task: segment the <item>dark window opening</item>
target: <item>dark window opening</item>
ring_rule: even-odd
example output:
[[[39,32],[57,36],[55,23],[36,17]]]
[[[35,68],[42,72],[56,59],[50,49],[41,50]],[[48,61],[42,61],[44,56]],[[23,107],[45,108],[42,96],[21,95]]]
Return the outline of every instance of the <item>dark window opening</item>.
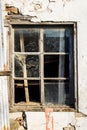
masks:
[[[25,102],[25,92],[24,88],[23,81],[15,80],[15,84],[14,82],[15,86],[15,91],[14,89],[15,93],[15,103],[24,102]]]
[[[31,102],[40,102],[40,86],[39,81],[29,81],[28,84],[29,82],[29,87],[28,85],[29,91],[29,97]]]
[[[74,74],[75,76],[74,69],[74,26],[72,25],[51,26],[51,25],[47,26],[43,25],[41,26],[19,26],[14,27],[14,36],[13,43],[14,41],[13,56],[13,60],[12,58],[13,64],[13,68],[14,95],[14,99],[15,103],[18,103],[23,102],[28,103],[32,102],[42,104],[50,104],[63,105],[67,105],[71,107],[75,107],[75,100],[74,102],[75,97]]]
[[[28,85],[29,97],[29,101],[33,103],[34,102],[40,102],[40,86],[39,81],[28,81]],[[17,103],[22,102],[20,103],[26,102],[25,95],[25,90],[24,81],[22,80],[23,81],[16,80],[15,83],[15,103]]]
[[[44,58],[44,77],[65,77],[69,78],[69,56],[68,55],[64,56],[66,55],[45,55]]]
[[[58,56],[49,55],[51,56],[45,55],[44,58],[44,77],[58,77],[58,64],[59,60]]]

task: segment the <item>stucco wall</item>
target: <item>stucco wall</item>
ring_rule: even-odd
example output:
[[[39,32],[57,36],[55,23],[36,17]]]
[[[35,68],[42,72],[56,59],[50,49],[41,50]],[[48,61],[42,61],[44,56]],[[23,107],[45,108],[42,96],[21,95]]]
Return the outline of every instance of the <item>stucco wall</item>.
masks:
[[[53,112],[53,118],[54,126],[54,130],[87,130],[87,122],[86,124],[87,120],[87,117],[83,117],[83,115],[72,112],[68,113],[70,112]],[[29,130],[46,130],[46,117],[45,112],[26,112],[27,121],[28,129]],[[16,112],[18,113],[12,113],[10,114],[10,118],[16,119],[17,117],[21,117],[22,113],[20,112],[21,113]],[[50,123],[49,126],[51,125]]]
[[[77,42],[78,58],[77,56],[78,64],[78,71],[77,69],[78,77],[78,110],[83,113],[86,114],[87,114],[87,35],[87,0],[82,1],[78,0],[37,0],[19,0],[21,1],[15,0],[4,0],[3,3],[3,5],[8,4],[8,5],[13,6],[19,9],[19,12],[23,15],[25,15],[32,16],[31,21],[33,22],[52,21],[56,22],[61,21],[73,21],[77,22]],[[67,126],[68,123],[72,123],[72,119],[73,120],[73,124],[76,126],[76,130],[86,130],[87,128],[87,118],[85,117],[80,117],[76,118],[74,113],[56,113],[58,112],[54,113],[55,126],[55,130],[59,129],[60,130],[64,129],[62,128],[66,126]],[[30,111],[28,119],[30,127],[32,127],[28,129],[36,130],[36,126],[38,130],[42,129],[41,130],[45,129],[44,123],[45,121],[44,113],[35,112],[37,113],[32,112],[32,114]],[[5,17],[7,14],[6,10],[5,12],[5,8],[4,5],[3,8],[4,13],[3,15],[5,20]],[[38,121],[38,122],[36,125],[35,122]],[[42,124],[42,125],[40,124],[41,122]],[[78,127],[79,126],[81,127]]]

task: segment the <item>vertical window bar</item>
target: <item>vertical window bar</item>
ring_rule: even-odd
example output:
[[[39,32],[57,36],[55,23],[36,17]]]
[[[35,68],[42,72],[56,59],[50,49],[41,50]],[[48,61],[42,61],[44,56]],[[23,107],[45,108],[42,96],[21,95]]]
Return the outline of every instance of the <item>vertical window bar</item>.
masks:
[[[28,81],[26,79],[24,80],[25,94],[26,102],[29,102],[29,96],[28,85]],[[20,44],[21,52],[22,52],[26,51],[24,49],[24,42],[23,33],[21,31],[20,38]],[[24,57],[23,73],[25,79],[26,78],[27,78],[27,74],[26,65],[26,57]]]
[[[78,76],[78,73],[77,68],[78,62],[77,57],[78,55],[77,52],[78,54],[77,45],[76,41],[77,42],[76,36],[77,38],[76,29],[77,29],[76,26],[77,26],[75,22],[74,25],[74,35],[73,33],[74,37],[74,73],[75,71],[74,76],[74,85],[75,91],[74,89],[75,93],[74,91],[75,95],[75,102],[74,100],[75,104],[75,108],[78,109],[78,78],[77,80]]]
[[[64,84],[61,84],[59,80],[58,89],[58,103],[60,104],[64,104],[65,101],[63,100],[65,99],[63,95],[64,95]],[[64,71],[65,67],[64,64],[65,60],[65,56],[63,56],[59,55],[59,66],[58,70],[59,68],[58,72],[59,70],[59,75],[57,76],[61,77],[64,76]],[[62,49],[63,51],[65,47],[65,45],[66,44],[62,43],[66,41],[62,40],[61,39],[62,36],[64,38],[65,33],[65,29],[61,30],[60,28],[60,38],[59,47],[59,51],[60,53]]]
[[[15,74],[14,70],[15,72],[14,65],[14,45],[15,41],[14,40],[15,40],[14,35],[14,29],[12,29],[11,32],[11,40],[13,41],[9,41],[11,42],[11,46],[10,50],[11,50],[10,54],[10,58],[11,62],[10,60],[11,64],[10,66],[12,70],[12,72],[13,78],[14,76],[14,72]],[[12,93],[10,95],[12,96],[9,98],[12,98],[11,102],[11,106],[14,102],[15,97],[14,86],[14,79],[12,79],[11,85],[12,91],[9,91]],[[14,69],[12,69],[12,68],[13,68]]]
[[[40,52],[40,71],[41,85],[41,104],[44,104],[44,62],[43,49],[43,29],[41,29],[40,32],[40,38],[39,42]]]

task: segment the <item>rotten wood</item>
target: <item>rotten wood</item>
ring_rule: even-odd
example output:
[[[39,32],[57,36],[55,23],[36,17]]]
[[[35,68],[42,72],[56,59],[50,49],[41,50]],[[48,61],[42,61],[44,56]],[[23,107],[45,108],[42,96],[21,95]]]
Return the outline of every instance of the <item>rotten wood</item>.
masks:
[[[14,85],[16,85],[16,88],[23,88],[24,84],[18,83]]]
[[[26,102],[29,102],[29,96],[28,83],[27,79],[24,79],[25,93]],[[21,33],[20,36],[20,44],[21,52],[24,52],[24,42],[23,33]],[[25,60],[27,59],[24,59],[23,72],[24,78],[27,78],[27,74],[26,65],[26,61]]]
[[[26,78],[22,77],[14,77],[15,80],[40,80],[40,78],[36,78],[28,77],[29,78],[25,77]]]
[[[45,93],[44,95],[44,61],[43,50],[44,52],[43,47],[43,29],[41,29],[40,32],[40,37],[39,42],[41,55],[40,56],[40,60],[41,72],[40,71],[41,75],[40,74],[41,78],[41,104],[44,104],[45,100],[44,102],[45,99],[44,98]]]
[[[16,83],[18,84],[15,84],[17,88],[23,88],[24,84],[20,83]],[[35,86],[39,84],[37,83],[29,83],[29,85],[35,85]]]
[[[53,111],[56,112],[75,112],[77,111],[73,108],[67,107],[69,106],[59,105],[54,105],[52,104],[48,106],[46,105],[42,105],[39,103],[35,103],[37,102],[33,103],[32,102],[26,103],[23,102],[15,104],[15,106],[10,106],[10,112],[15,112],[22,111],[26,110],[24,111],[43,111],[44,113],[46,107],[47,108],[53,108]]]
[[[0,76],[10,76],[11,75],[11,71],[0,71]]]

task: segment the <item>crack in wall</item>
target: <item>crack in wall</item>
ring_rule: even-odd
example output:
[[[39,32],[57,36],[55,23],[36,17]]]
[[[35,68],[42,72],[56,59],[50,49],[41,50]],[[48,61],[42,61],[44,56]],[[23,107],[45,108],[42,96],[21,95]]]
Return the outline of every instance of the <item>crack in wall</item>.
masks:
[[[63,130],[76,130],[75,126],[70,123],[65,127],[64,126]]]

